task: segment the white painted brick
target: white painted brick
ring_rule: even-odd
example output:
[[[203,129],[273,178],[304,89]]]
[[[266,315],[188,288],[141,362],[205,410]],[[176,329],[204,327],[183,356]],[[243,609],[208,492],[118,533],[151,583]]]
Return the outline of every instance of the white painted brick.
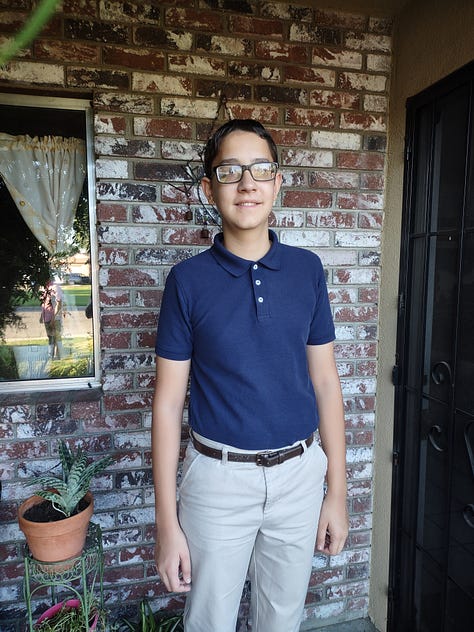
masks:
[[[302,167],[333,167],[333,153],[330,151],[311,151],[299,149],[295,150],[290,149],[284,153],[285,165],[290,165]]]
[[[132,507],[141,504],[141,490],[133,490],[119,491],[115,490],[106,494],[96,494],[94,497],[94,509],[101,510],[115,509],[118,507]]]
[[[340,341],[355,340],[355,328],[351,325],[336,325],[335,327],[336,341]]]
[[[344,566],[351,563],[361,563],[370,561],[370,553],[369,549],[357,549],[355,550],[346,550],[337,555],[331,556],[329,561],[331,567],[336,566]]]
[[[117,521],[118,525],[135,524],[139,524],[143,525],[148,524],[154,524],[155,518],[155,512],[153,507],[143,507],[145,508],[133,509],[134,510],[128,509],[124,511],[119,511],[117,514]]]
[[[324,267],[352,266],[357,265],[358,259],[356,251],[327,249],[318,252]]]
[[[312,60],[313,65],[333,66],[339,68],[361,69],[362,67],[363,57],[361,53],[353,51],[344,50],[340,52],[329,49],[325,49],[321,54],[321,49],[318,47],[314,53],[313,51]]]
[[[383,113],[387,112],[388,108],[388,101],[387,97],[379,95],[374,95],[365,95],[363,101],[363,109],[366,111],[382,112]]]
[[[123,450],[127,450],[137,448],[149,448],[150,444],[150,437],[148,432],[128,432],[124,433],[116,432],[114,434],[114,445],[118,448]],[[134,394],[137,395],[139,398],[139,394]]]
[[[320,603],[315,607],[305,608],[302,619],[303,622],[307,620],[316,620],[321,621],[329,619],[334,619],[342,616],[345,610],[345,602],[343,600],[329,603]],[[314,630],[314,625],[310,628]]]
[[[167,141],[163,141],[161,152],[163,158],[179,160],[186,160],[199,161],[202,150],[202,143],[193,143],[174,141],[175,142]]]
[[[174,98],[163,98],[161,101],[161,109],[160,111],[162,115],[178,116],[196,118],[214,119],[216,113],[216,102],[211,100]]]
[[[100,159],[95,162],[96,173],[96,177],[99,178],[125,179],[129,177],[128,168],[128,160],[108,160]]]
[[[45,84],[57,86],[65,86],[64,67],[61,65],[49,64],[26,61],[13,61],[0,68],[0,79],[14,82],[29,83],[35,85]]]
[[[362,145],[362,136],[359,134],[323,131],[319,130],[311,133],[311,145],[315,147],[337,149],[360,150]]]
[[[381,233],[354,231],[337,231],[334,238],[335,245],[340,247],[363,248],[379,248],[381,243]]]
[[[121,137],[115,136],[111,137],[105,136],[97,136],[95,139],[95,150],[98,155],[127,155],[128,149],[132,141]],[[156,142],[142,139],[138,141],[135,141],[133,146],[137,148],[132,155],[139,157],[154,157],[156,149]]]
[[[386,90],[387,78],[381,75],[376,75],[364,73],[345,73],[345,77],[350,83],[350,87],[355,90],[365,90],[375,92],[383,92]]]
[[[371,71],[380,72],[384,72],[389,73],[391,69],[391,57],[387,55],[383,55],[367,54],[367,70]]]
[[[304,226],[305,218],[305,214],[300,211],[295,211],[290,209],[286,210],[280,211],[273,210],[273,215],[275,219],[276,226],[281,227],[289,227],[300,228]]]
[[[157,243],[157,231],[153,228],[126,226],[102,226],[101,239],[102,243],[141,244],[153,244]]]
[[[346,451],[346,459],[348,464],[356,463],[360,463],[364,462],[371,463],[373,459],[373,449],[364,445],[363,447],[348,447]]]
[[[199,55],[187,55],[184,59],[180,56],[168,55],[168,67],[170,72],[174,72],[190,74],[216,76],[225,76],[225,69],[223,66],[214,64],[212,59],[198,56]]]
[[[129,379],[129,375],[120,373],[112,374],[109,373],[105,375],[102,386],[104,391],[121,391],[128,387]]]
[[[248,55],[248,50],[249,46],[248,41],[240,38],[221,36],[212,36],[210,43],[210,51],[232,56],[241,57]]]
[[[155,73],[132,72],[132,90],[139,92],[157,92],[165,94],[187,95],[191,94],[191,86],[188,80],[178,77],[171,77],[167,75]]]
[[[312,231],[310,230],[306,231],[296,230],[286,231],[284,230],[280,232],[280,241],[285,244],[302,247],[307,247],[311,248],[328,246],[330,242],[330,235],[329,231]]]
[[[358,33],[354,32],[346,35],[345,42],[347,47],[357,50],[369,51],[368,50],[390,53],[392,48],[392,40],[390,36],[364,33]]]

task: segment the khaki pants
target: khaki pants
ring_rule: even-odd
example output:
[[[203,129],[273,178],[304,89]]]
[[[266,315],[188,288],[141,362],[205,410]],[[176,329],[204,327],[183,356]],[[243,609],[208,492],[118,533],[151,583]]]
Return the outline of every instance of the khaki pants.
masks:
[[[202,455],[190,444],[187,448],[179,494],[179,520],[188,540],[192,569],[192,588],[187,597],[184,618],[186,632],[235,632],[243,586],[248,573],[251,583],[251,615],[253,632],[298,632],[311,572],[317,527],[323,495],[323,485],[327,464],[326,456],[316,441],[302,455],[270,468],[252,464],[221,461]]]

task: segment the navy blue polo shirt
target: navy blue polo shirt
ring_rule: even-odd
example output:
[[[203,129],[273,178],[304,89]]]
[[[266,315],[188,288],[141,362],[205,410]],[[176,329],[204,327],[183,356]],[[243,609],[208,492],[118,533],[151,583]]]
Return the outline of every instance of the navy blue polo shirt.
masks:
[[[239,258],[224,248],[222,234],[217,235],[211,248],[174,266],[167,278],[160,314],[155,352],[163,358],[181,361],[191,359],[191,374],[189,423],[196,432],[212,440],[244,449],[275,449],[308,437],[318,427],[318,415],[314,392],[307,367],[306,345],[322,345],[335,339],[334,330],[323,269],[319,257],[310,251],[280,244],[275,233],[270,230],[271,248],[263,258],[255,262]]]

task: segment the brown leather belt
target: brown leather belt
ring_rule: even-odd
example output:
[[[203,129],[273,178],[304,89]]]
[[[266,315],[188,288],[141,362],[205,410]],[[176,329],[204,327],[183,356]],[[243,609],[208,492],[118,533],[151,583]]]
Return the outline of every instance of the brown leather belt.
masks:
[[[227,452],[227,461],[238,462],[254,463],[257,465],[265,467],[271,467],[275,465],[280,464],[292,458],[299,456],[305,451],[301,443],[294,447],[272,451],[266,451],[254,453]],[[192,442],[197,451],[206,456],[220,460],[223,460],[223,451],[206,445],[197,440],[192,434],[191,436]],[[306,447],[310,447],[314,440],[314,433],[304,441]]]

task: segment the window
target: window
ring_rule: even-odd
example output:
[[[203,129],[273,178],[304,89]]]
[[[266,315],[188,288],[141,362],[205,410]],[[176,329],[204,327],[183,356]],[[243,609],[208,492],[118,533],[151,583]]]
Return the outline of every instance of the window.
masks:
[[[95,235],[95,192],[92,145],[92,116],[89,102],[76,99],[62,99],[0,94],[0,208],[2,227],[0,234],[0,391],[62,389],[97,385],[99,368],[96,269],[93,263],[97,258]]]

